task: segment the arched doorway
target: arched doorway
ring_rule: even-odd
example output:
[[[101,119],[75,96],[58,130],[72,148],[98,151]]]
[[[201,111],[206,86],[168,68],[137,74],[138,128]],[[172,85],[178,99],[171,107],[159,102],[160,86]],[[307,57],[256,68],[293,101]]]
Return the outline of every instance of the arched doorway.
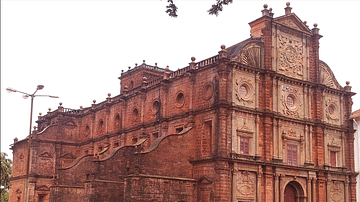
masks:
[[[296,202],[296,190],[293,185],[289,184],[285,187],[284,194],[284,202]]]
[[[284,190],[284,198],[283,202],[302,202],[306,201],[305,198],[304,191],[302,187],[299,183],[295,181],[290,181],[286,186]]]

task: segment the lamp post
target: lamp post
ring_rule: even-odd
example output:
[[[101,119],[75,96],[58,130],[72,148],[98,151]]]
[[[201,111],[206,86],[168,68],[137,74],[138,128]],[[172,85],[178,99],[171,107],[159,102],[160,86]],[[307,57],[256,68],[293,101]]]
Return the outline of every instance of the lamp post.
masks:
[[[26,99],[29,97],[31,97],[31,102],[30,121],[30,125],[29,134],[28,139],[29,137],[28,146],[28,152],[26,170],[25,191],[24,192],[24,202],[27,202],[28,189],[29,179],[30,161],[31,154],[30,156],[31,149],[31,145],[32,135],[31,131],[32,127],[32,121],[33,107],[33,103],[34,97],[42,97],[59,98],[58,96],[44,95],[35,95],[38,90],[41,90],[45,87],[42,85],[38,85],[34,93],[31,94],[20,91],[10,88],[6,88],[7,92],[11,93],[12,92],[18,92],[24,94],[22,97],[25,99]]]

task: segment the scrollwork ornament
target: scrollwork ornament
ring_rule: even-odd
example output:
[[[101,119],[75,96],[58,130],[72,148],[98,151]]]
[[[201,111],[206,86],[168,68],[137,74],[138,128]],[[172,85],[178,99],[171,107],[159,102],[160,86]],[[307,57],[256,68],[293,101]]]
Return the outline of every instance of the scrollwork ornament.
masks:
[[[286,75],[298,78],[302,78],[303,76],[304,61],[303,48],[301,40],[289,35],[284,34],[280,34],[278,38],[279,44],[279,70],[283,72]]]
[[[285,87],[283,87],[282,92],[283,90],[283,94],[281,98],[281,102],[283,106],[283,112],[285,115],[289,115],[299,117],[300,115],[300,113],[299,112],[302,107],[302,102],[300,98],[300,91],[299,89],[287,86]]]
[[[245,105],[253,103],[254,101],[255,94],[253,84],[251,83],[253,83],[250,79],[243,77],[239,77],[241,78],[236,79],[235,86],[235,96],[236,98],[241,104]]]

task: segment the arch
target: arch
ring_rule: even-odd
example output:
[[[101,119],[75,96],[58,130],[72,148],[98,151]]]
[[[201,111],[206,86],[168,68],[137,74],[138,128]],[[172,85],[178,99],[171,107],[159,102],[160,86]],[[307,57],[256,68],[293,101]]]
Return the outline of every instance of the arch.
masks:
[[[291,182],[287,183],[283,191],[283,197],[282,201],[285,202],[306,202],[306,198],[304,190],[300,183],[296,181],[289,181]]]

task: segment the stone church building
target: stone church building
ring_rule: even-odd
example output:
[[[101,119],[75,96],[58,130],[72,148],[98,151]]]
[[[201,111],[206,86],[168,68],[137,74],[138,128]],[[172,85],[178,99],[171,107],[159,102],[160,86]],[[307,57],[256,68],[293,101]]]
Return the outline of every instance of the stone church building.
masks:
[[[175,71],[143,63],[120,73],[120,94],[113,97],[109,94],[105,101],[93,104],[89,108],[71,109],[63,107],[61,103],[58,108],[38,117],[37,127],[33,132],[31,141],[28,190],[25,191],[29,138],[14,141],[12,146],[14,159],[10,193],[10,202],[24,201],[24,192],[29,202],[97,202],[101,201],[148,202],[162,201],[175,202],[230,202],[266,202],[356,202],[356,173],[354,169],[354,129],[350,118],[353,93],[348,81],[344,87],[338,83],[329,66],[319,58],[319,41],[322,37],[316,24],[311,28],[295,14],[291,12],[291,6],[287,4],[284,15],[277,18],[265,4],[261,17],[249,23],[251,37],[230,47],[221,46],[218,53],[210,58],[197,62],[194,56],[188,66]]]

